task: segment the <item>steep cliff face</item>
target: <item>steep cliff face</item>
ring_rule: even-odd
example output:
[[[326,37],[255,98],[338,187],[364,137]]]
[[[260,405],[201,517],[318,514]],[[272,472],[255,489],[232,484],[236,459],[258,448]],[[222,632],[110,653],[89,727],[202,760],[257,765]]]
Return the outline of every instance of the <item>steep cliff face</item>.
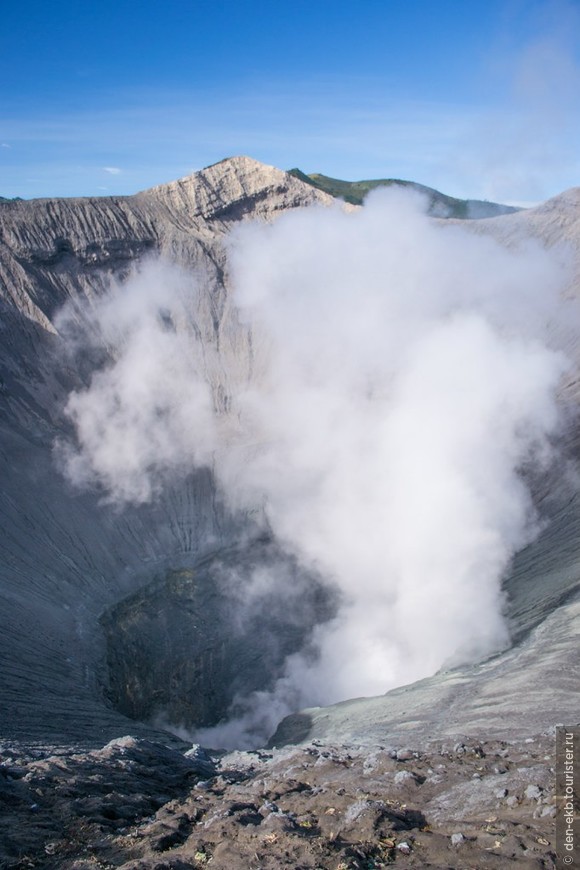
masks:
[[[257,218],[269,220],[290,209],[331,204],[333,198],[287,174],[245,158],[232,158],[188,177],[131,197],[0,203],[0,577],[1,735],[21,740],[103,742],[121,732],[147,730],[136,721],[165,716],[177,724],[206,725],[222,717],[235,694],[269,686],[280,673],[285,658],[305,643],[313,627],[333,614],[334,600],[319,578],[295,579],[299,595],[278,614],[263,600],[240,635],[235,596],[224,598],[222,578],[232,565],[242,580],[257,564],[267,571],[297,572],[253,512],[228,508],[220,499],[210,468],[197,469],[165,489],[153,503],[119,510],[101,503],[99,493],[73,491],[63,478],[54,457],[54,440],[69,429],[63,408],[70,391],[84,385],[94,363],[90,349],[71,357],[60,333],[59,312],[66,303],[70,318],[89,329],[95,304],[114,281],[124,282],[134,265],[158,254],[194,273],[203,273],[194,323],[204,354],[205,372],[218,414],[227,415],[230,383],[251,381],[255,347],[248,327],[238,322],[228,294],[224,238],[236,222]],[[577,617],[574,600],[580,576],[579,509],[577,497],[557,506],[552,524],[536,543],[518,557],[508,584],[509,614],[520,645],[484,667],[452,672],[370,702],[312,711],[284,724],[278,741],[305,739],[309,735],[376,740],[385,728],[424,735],[476,730],[486,721],[496,729],[518,727],[528,719],[530,729],[547,727],[550,715],[530,717],[525,687],[534,685],[534,707],[573,713],[574,635]],[[577,252],[580,238],[580,192],[571,191],[537,209],[477,223],[476,232],[491,232],[509,244],[529,233],[550,244],[566,239]],[[558,640],[548,651],[546,631]],[[566,388],[575,397],[576,378]]]
[[[223,256],[219,242],[232,223],[247,218],[271,219],[279,212],[316,203],[330,204],[333,198],[301,182],[286,173],[244,157],[238,157],[224,161],[185,178],[157,187],[134,196],[52,200],[10,201],[1,203],[0,294],[34,321],[50,330],[54,313],[70,298],[97,294],[111,274],[122,274],[129,264],[149,252],[165,254],[190,267],[201,266],[215,276],[217,286],[222,289]],[[214,300],[214,314],[219,322],[219,300]]]

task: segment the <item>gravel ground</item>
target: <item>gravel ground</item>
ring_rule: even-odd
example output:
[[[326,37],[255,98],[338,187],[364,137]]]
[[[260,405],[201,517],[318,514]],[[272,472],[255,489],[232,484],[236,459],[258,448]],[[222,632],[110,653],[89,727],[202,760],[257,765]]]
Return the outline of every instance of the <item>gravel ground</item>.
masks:
[[[449,745],[433,744],[421,751],[405,746],[342,746],[313,743],[301,747],[210,755],[198,748],[185,752],[126,736],[94,752],[2,745],[0,759],[0,867],[4,870],[27,868],[78,870],[121,867],[125,870],[179,870],[209,866],[217,870],[237,868],[328,868],[334,870],[368,870],[394,864],[401,867],[502,868],[510,864],[523,868],[555,868],[553,737],[544,735],[519,743],[461,740]]]

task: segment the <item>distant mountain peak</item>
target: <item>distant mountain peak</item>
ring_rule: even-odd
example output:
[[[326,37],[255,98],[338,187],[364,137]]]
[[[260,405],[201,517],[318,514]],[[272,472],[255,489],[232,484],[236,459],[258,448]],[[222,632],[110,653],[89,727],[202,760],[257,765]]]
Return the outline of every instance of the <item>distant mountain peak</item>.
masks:
[[[197,215],[208,220],[221,219],[225,220],[238,219],[250,211],[258,216],[274,211],[316,203],[327,204],[332,201],[329,194],[277,168],[245,156],[227,158],[177,180],[151,188],[136,195],[136,198],[161,200],[174,209],[185,210],[190,215]]]

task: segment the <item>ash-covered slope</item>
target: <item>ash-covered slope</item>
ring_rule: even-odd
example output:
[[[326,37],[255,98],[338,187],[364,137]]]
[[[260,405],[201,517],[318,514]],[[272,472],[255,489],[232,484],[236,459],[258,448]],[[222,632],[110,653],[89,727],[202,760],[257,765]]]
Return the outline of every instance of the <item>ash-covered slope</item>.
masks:
[[[70,297],[95,294],[101,288],[103,280],[150,251],[171,255],[180,263],[189,266],[201,265],[212,272],[220,284],[223,257],[216,242],[233,222],[249,217],[271,218],[278,212],[315,203],[330,203],[333,199],[281,171],[244,157],[237,157],[218,163],[190,176],[132,196],[50,200],[6,201],[1,206],[2,234],[0,240],[0,291],[3,298],[11,300],[17,309],[45,327],[52,328],[51,317]],[[220,320],[219,300],[214,299],[215,319]]]
[[[95,743],[144,727],[137,724],[163,712],[175,722],[208,726],[223,716],[234,693],[268,687],[280,672],[285,657],[302,645],[314,623],[327,619],[334,606],[330,595],[316,579],[304,584],[297,567],[265,533],[254,513],[229,510],[219,499],[210,469],[200,469],[167,488],[153,504],[119,510],[99,503],[99,493],[73,493],[55,465],[54,439],[69,430],[62,410],[69,392],[82,386],[99,360],[88,347],[70,356],[59,333],[58,311],[67,303],[69,316],[90,331],[92,307],[114,280],[124,281],[133,265],[156,253],[204,277],[195,317],[196,336],[204,350],[205,373],[218,414],[226,415],[232,384],[251,381],[256,350],[249,328],[238,322],[227,292],[224,236],[238,220],[271,219],[290,209],[333,202],[330,196],[281,171],[245,158],[232,158],[186,178],[131,197],[0,203],[0,452],[2,487],[0,494],[0,661],[0,735],[11,739]],[[282,726],[279,739],[300,740],[313,733],[338,739],[375,740],[384,729],[410,730],[418,722],[417,737],[481,727],[501,695],[505,702],[514,695],[512,726],[544,727],[548,719],[529,719],[526,692],[535,685],[534,708],[573,710],[573,643],[563,629],[576,612],[563,604],[574,593],[579,577],[578,507],[575,499],[558,506],[554,522],[533,546],[519,557],[508,586],[514,633],[527,643],[481,668],[466,669],[358,706],[354,701],[335,710],[308,712]],[[242,636],[235,634],[235,602],[224,598],[224,578],[234,566],[241,584],[256,565],[289,572],[298,591],[291,613],[278,613],[266,598]],[[535,210],[477,223],[477,232],[495,232],[508,241],[530,230],[549,243],[580,240],[580,213],[577,192],[571,192]],[[546,626],[555,625],[563,640],[545,657]],[[504,705],[497,728],[511,725]],[[570,707],[560,707],[567,692]]]
[[[229,636],[231,615],[219,596],[220,577],[233,561],[243,573],[250,565],[286,562],[273,543],[255,537],[261,533],[250,516],[233,516],[220,504],[208,469],[191,474],[150,505],[119,512],[99,505],[99,495],[73,493],[54,464],[53,440],[64,431],[63,406],[69,391],[82,385],[94,362],[89,352],[68,356],[54,319],[65,303],[85,321],[94,301],[114,279],[123,280],[133,264],[149,254],[161,254],[189,270],[202,270],[205,276],[195,322],[206,351],[216,406],[225,401],[228,377],[247,378],[251,361],[248,333],[233,321],[223,280],[224,254],[220,242],[231,223],[246,218],[270,218],[282,211],[331,199],[280,171],[245,158],[230,159],[191,176],[132,197],[14,202],[0,204],[0,453],[2,487],[0,493],[0,658],[1,664],[0,735],[50,741],[97,740],[133,728],[110,705],[146,720],[162,709],[187,722],[180,704],[194,692],[202,705],[190,714],[204,725],[223,715],[234,691],[259,687],[272,678],[284,656],[302,642],[294,620],[266,616],[260,633],[250,630],[250,645]],[[161,600],[168,605],[164,637],[147,635]],[[323,606],[307,599],[300,606],[312,610],[302,621],[316,620]],[[124,658],[118,681],[110,684],[106,657],[111,665]],[[105,635],[114,640],[107,653]],[[123,610],[113,610],[124,599]]]

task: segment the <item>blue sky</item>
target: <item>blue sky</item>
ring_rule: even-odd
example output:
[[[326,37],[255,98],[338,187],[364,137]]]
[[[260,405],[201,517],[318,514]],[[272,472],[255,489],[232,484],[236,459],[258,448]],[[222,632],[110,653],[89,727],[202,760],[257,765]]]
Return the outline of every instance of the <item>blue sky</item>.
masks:
[[[270,164],[351,179],[395,176],[418,181],[451,194],[525,203],[542,200],[580,182],[580,0],[308,0],[237,0],[127,0],[23,1],[3,5],[0,44],[0,195],[27,197],[125,194],[166,182],[233,154],[246,154]]]

